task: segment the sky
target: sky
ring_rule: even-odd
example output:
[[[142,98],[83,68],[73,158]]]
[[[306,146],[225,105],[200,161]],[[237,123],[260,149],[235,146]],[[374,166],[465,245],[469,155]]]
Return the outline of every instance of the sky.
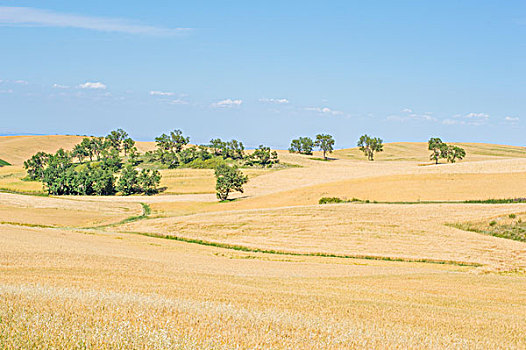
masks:
[[[263,144],[276,148],[287,148],[292,138],[327,133],[334,136],[337,148],[352,147],[363,133],[382,138],[384,142],[426,141],[431,137],[440,137],[447,142],[483,142],[519,145],[526,144],[526,1],[473,0],[409,1],[136,1],[130,0],[48,1],[0,1],[0,134],[61,134],[106,135],[111,129],[124,128],[135,140],[152,140],[163,132],[180,128],[195,143],[207,143],[211,138],[238,139],[250,148]]]

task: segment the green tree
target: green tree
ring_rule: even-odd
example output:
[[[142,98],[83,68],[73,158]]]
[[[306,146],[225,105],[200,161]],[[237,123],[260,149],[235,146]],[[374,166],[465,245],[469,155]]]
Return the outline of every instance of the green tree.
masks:
[[[300,153],[301,151],[301,144],[299,139],[293,139],[291,142],[290,146],[288,150],[291,153]]]
[[[327,159],[326,153],[332,153],[334,144],[335,144],[335,141],[331,135],[325,134],[318,134],[314,143],[315,146],[320,148],[323,152],[323,156],[326,161]]]
[[[72,152],[72,156],[77,158],[80,164],[86,157],[89,157],[89,149],[87,149],[84,147],[86,146],[81,143],[75,145]]]
[[[466,155],[466,153],[464,149],[460,147],[452,145],[448,145],[446,153],[448,162],[455,163],[457,159],[462,160]]]
[[[138,184],[140,191],[148,195],[156,194],[159,190],[158,188],[161,179],[161,175],[158,170],[143,169],[138,176]]]
[[[222,151],[225,147],[225,143],[219,138],[215,139],[210,140],[210,147],[213,151],[214,155],[219,156],[221,155]]]
[[[109,143],[104,141],[106,140],[102,137],[94,137],[90,139],[86,138],[82,141],[87,140],[88,146],[90,150],[91,155],[90,156],[90,160],[93,160],[93,157],[96,157],[97,161],[100,161],[100,157],[105,148],[109,146]]]
[[[91,175],[93,182],[92,181],[93,194],[100,195],[111,195],[115,194],[115,179],[113,171],[110,169],[106,169],[99,167],[93,169]]]
[[[32,180],[42,180],[44,175],[44,170],[51,155],[44,152],[38,152],[30,158],[24,162],[24,168],[26,169],[28,178]]]
[[[70,194],[75,191],[75,173],[72,167],[71,157],[67,152],[60,148],[56,153],[50,156],[47,162],[47,167],[44,169],[42,181],[46,187],[49,194],[58,195]]]
[[[155,142],[157,143],[157,147],[165,151],[169,151],[177,153],[181,151],[185,145],[189,144],[190,138],[188,137],[184,137],[181,130],[174,130],[168,135],[163,133],[161,136],[155,138]]]
[[[116,149],[119,153],[122,148],[122,144],[125,139],[128,138],[128,133],[122,129],[116,129],[118,130],[111,131],[109,135],[105,138],[109,143],[109,145],[115,149]]]
[[[442,158],[446,158],[447,156],[448,147],[447,144],[443,143],[441,139],[439,138],[430,138],[428,141],[428,150],[432,151],[430,158],[431,160],[435,160],[435,164],[438,164],[439,159]]]
[[[357,145],[362,152],[367,156],[368,160],[373,161],[375,152],[383,152],[383,140],[379,138],[375,137],[371,137],[366,134],[361,136],[357,143]]]
[[[124,155],[127,156],[129,152],[131,152],[134,147],[136,152],[135,143],[135,141],[131,138],[129,137],[123,140],[123,145]]]
[[[309,155],[312,155],[313,150],[314,146],[314,141],[309,137],[299,137],[299,139],[295,139],[291,141],[291,144],[289,148],[289,152],[293,153],[297,153]]]
[[[243,193],[243,185],[248,182],[248,177],[243,174],[236,166],[230,166],[226,164],[221,164],[215,169],[216,185],[216,194],[218,199],[222,201],[227,200],[229,195],[233,191],[237,191]]]
[[[131,164],[127,164],[124,168],[119,179],[117,187],[117,191],[121,192],[124,195],[130,195],[139,192],[138,181],[138,172]]]
[[[270,147],[266,147],[261,145],[248,157],[246,164],[251,165],[257,164],[263,167],[270,167],[274,164],[280,163],[279,162],[278,156],[276,151],[270,151]]]

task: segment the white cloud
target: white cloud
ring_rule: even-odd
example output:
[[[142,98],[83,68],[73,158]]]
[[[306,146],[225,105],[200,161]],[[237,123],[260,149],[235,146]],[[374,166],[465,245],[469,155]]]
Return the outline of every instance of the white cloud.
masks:
[[[54,88],[63,89],[67,89],[70,87],[68,86],[54,83],[52,87]]]
[[[219,108],[228,108],[238,106],[239,106],[244,102],[240,99],[236,99],[234,100],[230,99],[226,99],[212,104],[212,107]]]
[[[187,101],[180,99],[176,99],[169,101],[170,104],[177,105],[187,105],[188,103]]]
[[[28,83],[27,81],[23,80],[14,80],[16,81],[12,81],[16,84],[23,85],[27,85]]]
[[[463,117],[463,118],[470,119],[474,119],[485,120],[489,119],[489,115],[485,113],[469,113],[464,116]]]
[[[403,113],[413,113],[413,110],[409,108],[405,108],[400,111]]]
[[[446,125],[450,125],[465,124],[463,121],[461,121],[453,119],[448,118],[443,120],[442,119],[442,124]]]
[[[385,119],[392,121],[406,122],[409,121],[416,121],[420,120],[427,121],[436,121],[437,119],[430,115],[431,114],[427,112],[423,114],[412,113],[403,115],[402,116],[398,115],[390,115]]]
[[[13,90],[12,89],[9,89],[5,90],[0,90],[0,93],[3,94],[9,94],[13,93]]]
[[[334,115],[343,115],[344,113],[344,112],[336,110],[326,107],[306,107],[305,109],[306,111],[310,111],[317,112],[321,114]]]
[[[132,34],[155,35],[168,36],[177,34],[189,30],[189,28],[165,28],[139,24],[135,24],[123,19],[96,17],[77,15],[58,12],[27,7],[14,7],[0,6],[0,25],[9,26],[37,26],[52,27],[77,28],[107,32],[118,32]]]
[[[505,119],[505,121],[510,122],[516,122],[520,120],[520,118],[519,117],[515,117],[507,116],[503,119]]]
[[[273,98],[262,98],[258,100],[261,102],[269,103],[282,104],[288,104],[290,101],[288,99],[282,98],[277,98],[279,99]]]
[[[149,94],[153,96],[173,96],[176,94],[172,92],[155,91],[150,91],[150,93]]]
[[[79,86],[80,88],[87,89],[106,89],[107,87],[106,85],[100,82],[87,82],[83,84],[80,84]]]

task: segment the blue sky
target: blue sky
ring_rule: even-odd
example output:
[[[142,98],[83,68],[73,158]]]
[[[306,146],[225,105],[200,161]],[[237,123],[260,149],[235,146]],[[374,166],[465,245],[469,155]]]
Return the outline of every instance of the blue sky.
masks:
[[[101,135],[121,126],[138,140],[151,140],[159,134],[176,128],[181,129],[196,143],[205,143],[213,137],[236,138],[253,147],[262,143],[279,148],[287,148],[291,138],[326,133],[334,134],[337,148],[353,146],[360,135],[366,133],[381,137],[386,141],[424,141],[435,135],[447,141],[491,142],[524,145],[526,113],[526,1],[267,1],[263,2],[233,1],[4,1],[0,0],[0,134],[78,134]]]

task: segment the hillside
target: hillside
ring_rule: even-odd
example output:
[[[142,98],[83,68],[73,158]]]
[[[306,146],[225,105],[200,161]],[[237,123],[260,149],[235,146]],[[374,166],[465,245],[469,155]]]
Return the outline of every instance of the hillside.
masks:
[[[507,158],[526,158],[526,147],[478,143],[451,143],[449,144],[460,146],[466,150],[467,155],[464,161],[475,161],[488,159]],[[415,161],[424,163],[429,161],[429,152],[427,143],[423,142],[398,142],[396,143],[386,143],[384,146],[384,151],[375,155],[375,160],[382,161]],[[336,150],[333,154],[334,157],[339,158],[362,160],[364,159],[363,153],[357,148]]]
[[[38,151],[43,151],[49,153],[54,153],[60,148],[71,150],[75,144],[79,143],[84,136],[70,135],[38,135],[34,136],[0,136],[0,159],[3,159],[13,165],[20,165]],[[137,142],[136,145],[140,152],[144,152],[153,149],[156,145],[152,142]]]

